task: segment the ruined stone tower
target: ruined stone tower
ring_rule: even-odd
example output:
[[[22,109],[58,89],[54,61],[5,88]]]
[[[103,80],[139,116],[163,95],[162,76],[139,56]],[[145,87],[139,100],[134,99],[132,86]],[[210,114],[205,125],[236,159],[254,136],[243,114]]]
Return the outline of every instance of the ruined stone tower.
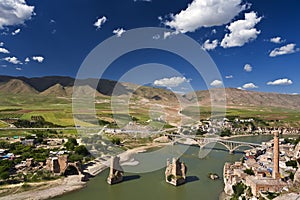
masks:
[[[107,179],[107,183],[110,184],[115,184],[123,181],[123,172],[124,174],[122,167],[120,165],[120,158],[117,156],[112,156],[111,159],[110,170],[109,175]]]
[[[273,162],[274,166],[273,169],[272,176],[274,179],[278,179],[280,178],[279,167],[279,131],[273,131],[274,136],[274,140],[273,155]]]
[[[179,161],[179,159],[173,158],[172,163],[171,163],[168,158],[167,163],[167,165],[165,173],[166,182],[176,186],[185,183],[186,179],[186,173],[187,169],[184,163]]]

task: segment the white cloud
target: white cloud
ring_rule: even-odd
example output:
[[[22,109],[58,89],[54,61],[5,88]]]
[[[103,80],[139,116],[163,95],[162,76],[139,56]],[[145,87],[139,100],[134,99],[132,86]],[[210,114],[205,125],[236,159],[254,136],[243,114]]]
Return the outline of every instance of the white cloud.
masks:
[[[14,57],[6,57],[2,59],[13,64],[22,64],[22,62],[17,59],[19,58],[17,58],[13,56]]]
[[[181,10],[178,14],[171,14],[171,21],[163,22],[168,26],[175,29],[180,32],[184,33],[188,32],[192,32],[202,27],[207,27],[218,26],[223,25],[228,23],[237,15],[242,11],[246,9],[246,5],[241,5],[242,1],[240,0],[193,0],[188,6],[185,10]]]
[[[30,58],[28,57],[26,57],[25,62],[26,63],[30,62]]]
[[[51,23],[56,23],[56,21],[52,19],[48,22]]]
[[[242,88],[245,89],[251,89],[258,88],[258,86],[257,86],[253,83],[247,83],[243,85]]]
[[[252,70],[252,66],[249,64],[245,64],[244,69],[244,71],[249,72],[253,71]]]
[[[17,67],[16,70],[21,71],[22,69],[23,68]]]
[[[208,38],[208,40],[206,40],[202,46],[205,50],[212,50],[216,48],[218,44],[218,40],[216,39],[212,41],[211,42]]]
[[[211,33],[212,34],[216,34],[217,33],[216,29],[213,29]]]
[[[163,34],[164,39],[166,39],[174,35],[176,35],[180,33],[176,31],[172,31],[174,32],[164,32],[164,36]]]
[[[210,85],[214,87],[221,87],[223,84],[223,82],[219,80],[215,80],[211,82]]]
[[[184,78],[186,77],[172,77],[170,78],[165,78],[157,80],[155,80],[153,84],[156,86],[168,87],[172,88],[170,87],[176,87],[183,83],[188,82],[191,80]]]
[[[96,19],[98,20],[94,23],[94,27],[95,26],[98,28],[96,29],[100,29],[103,24],[107,21],[107,18],[105,16],[101,16],[103,17]]]
[[[271,57],[275,57],[281,55],[289,54],[294,53],[298,51],[299,51],[299,49],[295,49],[296,45],[297,44],[290,43],[292,44],[288,44],[279,48],[276,48],[270,52],[269,56]]]
[[[270,42],[277,43],[282,43],[283,41],[281,37],[274,37],[270,39]]]
[[[21,29],[17,29],[10,34],[14,35],[18,35],[16,34],[20,33]]]
[[[225,35],[221,43],[222,48],[235,47],[239,47],[244,45],[244,44],[249,42],[257,38],[257,35],[259,35],[261,31],[258,31],[255,27],[255,25],[261,21],[262,17],[258,17],[256,13],[255,12],[251,12],[249,13],[245,13],[245,19],[241,20],[238,20],[231,23],[227,27],[227,29],[231,32],[226,34]]]
[[[288,78],[282,78],[284,79],[279,79],[272,81],[267,82],[267,85],[289,85],[293,84],[292,80],[286,79]]]
[[[0,46],[4,46],[4,42],[0,42]]]
[[[232,79],[233,77],[233,75],[228,75],[224,77],[227,79]]]
[[[0,53],[5,53],[6,54],[10,53],[7,49],[3,48],[0,47]]]
[[[114,32],[112,33],[116,34],[117,37],[121,37],[122,34],[126,32],[127,31],[122,28],[119,28],[112,31]]]
[[[160,39],[160,36],[161,35],[157,34],[152,37],[155,41],[156,40]]]
[[[6,26],[11,26],[15,25],[24,24],[25,21],[31,19],[31,16],[34,15],[34,6],[28,6],[25,0],[1,0],[0,3],[0,29],[3,29],[5,25]]]
[[[38,62],[41,63],[44,61],[44,57],[40,56],[33,56],[32,59],[33,60]]]

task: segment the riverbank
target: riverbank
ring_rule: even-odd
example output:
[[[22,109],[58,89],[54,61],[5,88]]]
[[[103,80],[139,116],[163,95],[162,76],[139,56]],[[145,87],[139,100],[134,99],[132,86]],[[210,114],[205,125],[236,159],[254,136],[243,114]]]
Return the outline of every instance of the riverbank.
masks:
[[[82,175],[72,175],[74,176],[65,177],[57,180],[37,183],[26,183],[28,188],[32,187],[33,189],[28,189],[27,191],[18,193],[19,189],[21,189],[23,184],[14,185],[8,186],[4,186],[7,188],[11,187],[17,188],[14,190],[15,194],[8,193],[10,194],[0,198],[0,200],[12,200],[10,199],[19,200],[43,200],[52,198],[63,195],[67,193],[81,189],[86,186],[86,182],[82,182]],[[127,163],[131,161],[133,155],[147,151],[148,149],[161,147],[169,144],[151,143],[143,146],[128,150],[118,155],[120,157],[121,163]],[[96,161],[92,161],[86,164],[84,172],[88,173],[93,176],[97,175],[109,167],[109,160],[103,162],[97,159]]]
[[[0,198],[2,200],[43,200],[53,198],[53,197],[62,195],[82,188],[85,187],[85,183],[81,181],[81,176],[77,175],[75,176],[71,176],[60,179],[53,181],[44,182],[38,183],[39,184],[35,183],[30,184],[26,183],[27,187],[33,187],[34,189],[14,194],[10,194],[6,196]],[[22,185],[20,185],[19,188],[22,188]]]

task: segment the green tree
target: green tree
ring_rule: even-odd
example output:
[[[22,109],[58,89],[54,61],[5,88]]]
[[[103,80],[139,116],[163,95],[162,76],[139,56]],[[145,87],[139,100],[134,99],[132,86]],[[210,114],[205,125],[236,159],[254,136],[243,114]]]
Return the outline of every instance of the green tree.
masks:
[[[70,138],[69,137],[68,142],[67,142],[63,145],[65,146],[67,150],[73,151],[74,150],[76,146],[78,146],[77,140],[74,138]]]
[[[246,188],[244,184],[241,182],[240,183],[236,183],[238,184],[232,186],[234,193],[233,197],[230,199],[233,200],[238,199],[244,192],[245,188]]]
[[[294,168],[297,168],[297,161],[293,160],[289,160],[291,161],[287,161],[286,164],[285,162],[286,166],[290,166]]]
[[[227,136],[231,136],[232,133],[231,132],[229,129],[225,129],[221,131],[220,136],[223,137]]]
[[[71,154],[69,157],[69,161],[71,162],[82,161],[83,160],[83,156],[78,154]]]
[[[1,173],[0,174],[0,179],[5,180],[7,180],[8,179],[10,175],[9,176],[9,172],[5,171]]]
[[[85,156],[89,155],[89,153],[85,146],[84,145],[80,145],[80,146],[75,147],[75,153],[80,155]]]
[[[111,141],[113,144],[120,145],[121,143],[121,142],[120,138],[116,137],[115,137],[114,138],[113,137]]]
[[[253,170],[251,169],[245,169],[244,172],[249,175],[255,175]]]

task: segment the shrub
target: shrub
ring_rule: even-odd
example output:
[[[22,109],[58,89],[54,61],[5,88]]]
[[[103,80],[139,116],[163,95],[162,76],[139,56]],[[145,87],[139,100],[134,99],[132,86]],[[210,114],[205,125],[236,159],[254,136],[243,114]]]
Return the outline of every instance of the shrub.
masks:
[[[247,169],[243,171],[245,172],[245,173],[249,175],[255,175],[253,170],[251,169]]]

